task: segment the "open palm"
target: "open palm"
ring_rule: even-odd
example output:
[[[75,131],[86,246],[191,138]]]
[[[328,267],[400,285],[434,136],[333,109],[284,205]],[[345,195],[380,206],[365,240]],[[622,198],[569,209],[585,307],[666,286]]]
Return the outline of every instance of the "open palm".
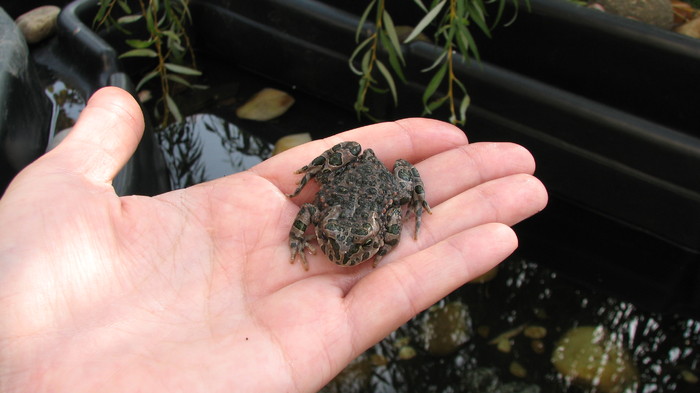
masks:
[[[374,125],[303,145],[266,161],[248,171],[154,197],[116,197],[110,181],[136,148],[143,126],[141,111],[128,93],[108,87],[95,94],[68,138],[17,176],[0,202],[0,388],[5,391],[313,392],[321,388],[352,359],[406,321],[464,283],[494,266],[514,250],[518,242],[509,226],[544,208],[547,192],[532,175],[535,165],[529,153],[515,144],[468,144],[463,132],[445,123],[420,118]],[[287,198],[299,177],[292,172],[338,142],[353,140],[373,149],[386,165],[401,157],[415,164],[421,173],[433,214],[425,217],[418,240],[411,239],[413,223],[408,221],[402,242],[373,269],[370,262],[351,268],[338,267],[321,254],[309,257],[310,271],[289,262],[288,232],[301,203],[312,200],[316,185],[311,184],[295,199]]]

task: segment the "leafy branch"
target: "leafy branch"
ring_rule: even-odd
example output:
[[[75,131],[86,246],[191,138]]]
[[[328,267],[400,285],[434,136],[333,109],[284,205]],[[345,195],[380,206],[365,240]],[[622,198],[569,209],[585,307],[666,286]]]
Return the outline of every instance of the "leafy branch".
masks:
[[[167,125],[171,116],[177,121],[182,121],[182,116],[177,105],[172,97],[172,82],[189,88],[202,88],[203,86],[190,83],[186,78],[200,76],[201,72],[197,69],[193,50],[186,29],[186,22],[190,22],[189,0],[138,0],[138,11],[133,11],[127,0],[103,0],[93,22],[98,27],[105,24],[115,27],[126,34],[130,34],[128,26],[137,22],[145,23],[148,37],[128,39],[124,40],[131,49],[121,54],[119,58],[151,58],[156,60],[156,66],[141,78],[136,87],[137,91],[154,78],[158,76],[162,95],[155,108],[162,107],[161,125]],[[113,12],[117,6],[125,15],[114,19]],[[188,55],[190,60],[190,65],[183,65]]]
[[[369,110],[365,103],[367,93],[370,89],[380,92],[386,91],[379,88],[379,82],[374,78],[373,73],[375,66],[385,81],[391,94],[395,104],[398,104],[398,96],[395,82],[391,73],[383,61],[378,58],[378,51],[383,47],[389,57],[389,65],[399,78],[405,82],[402,68],[405,64],[401,49],[401,45],[392,18],[386,10],[384,0],[372,0],[363,13],[356,32],[356,43],[360,40],[364,24],[370,14],[374,9],[376,30],[368,37],[359,44],[351,55],[349,61],[350,68],[356,75],[360,76],[359,87],[355,108],[358,115],[365,115],[371,117]],[[360,58],[360,68],[355,67],[355,58]]]
[[[402,43],[408,43],[423,35],[427,28],[434,25],[434,42],[442,47],[442,52],[432,65],[422,70],[433,74],[422,96],[424,111],[423,115],[432,113],[446,104],[450,112],[449,120],[454,124],[464,124],[466,120],[466,112],[470,102],[466,87],[455,73],[456,56],[457,52],[467,61],[472,57],[479,62],[480,58],[474,38],[469,29],[473,25],[480,29],[487,37],[491,37],[491,27],[487,22],[487,13],[484,0],[431,0],[428,7],[420,0],[412,1],[426,13]],[[349,62],[351,70],[360,77],[360,85],[356,99],[355,109],[359,116],[365,115],[372,118],[365,103],[367,94],[370,89],[381,93],[389,91],[392,95],[395,104],[399,104],[396,84],[390,71],[379,58],[378,53],[382,49],[388,58],[391,69],[401,81],[406,82],[403,70],[406,66],[396,28],[386,9],[384,0],[372,0],[364,12],[359,22],[356,34],[357,47],[350,57]],[[375,30],[360,43],[361,32],[370,15],[374,15]],[[498,24],[502,16],[507,0],[493,0],[498,2],[494,24]],[[372,75],[375,65],[387,87],[382,89],[379,81]],[[438,93],[442,85],[446,85],[446,94],[442,95]],[[518,0],[511,0],[515,6],[517,16]],[[357,59],[361,59],[357,68]]]

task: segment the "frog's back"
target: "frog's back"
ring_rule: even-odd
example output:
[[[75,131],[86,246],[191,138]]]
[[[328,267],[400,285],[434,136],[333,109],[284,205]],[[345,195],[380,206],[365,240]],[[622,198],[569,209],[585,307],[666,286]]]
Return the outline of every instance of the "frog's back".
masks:
[[[368,149],[355,161],[330,177],[326,183],[322,185],[320,190],[316,197],[316,203],[323,211],[326,207],[338,205],[342,206],[342,216],[347,217],[360,213],[364,216],[376,211],[381,218],[388,207],[398,202],[395,197],[400,189],[393,174],[375,157],[372,151]]]

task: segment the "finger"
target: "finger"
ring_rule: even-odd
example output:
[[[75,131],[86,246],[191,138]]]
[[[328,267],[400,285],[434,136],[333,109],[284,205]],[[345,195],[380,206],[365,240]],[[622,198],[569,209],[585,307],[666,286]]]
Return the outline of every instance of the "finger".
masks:
[[[116,87],[106,87],[96,92],[89,100],[74,127],[62,142],[53,150],[46,154],[45,160],[65,171],[79,174],[96,183],[109,183],[125,164],[134,152],[143,134],[144,124],[143,114],[138,104],[128,92]]]
[[[439,239],[443,239],[470,228],[489,223],[500,223],[511,226],[541,211],[546,206],[548,197],[544,185],[535,177],[525,174],[518,174],[489,181],[457,195],[434,207],[432,216],[424,216],[420,234],[416,242],[409,238],[401,242],[405,245],[395,257],[427,247]],[[413,233],[414,220],[408,220],[403,228],[409,233]],[[388,261],[392,260],[387,256]]]
[[[380,160],[390,167],[396,159],[402,158],[414,163],[421,161],[433,155],[467,143],[467,139],[463,131],[453,125],[436,120],[416,118],[393,122],[381,123],[363,127],[335,135],[326,139],[313,141],[272,158],[253,168],[253,171],[271,181],[279,188],[287,193],[292,191],[298,178],[292,173],[336,144],[343,141],[358,141],[364,149],[372,148]]]
[[[492,223],[476,227],[456,234],[428,248],[394,263],[379,268],[359,281],[350,291],[345,298],[351,325],[356,336],[355,348],[363,349],[380,340],[418,313],[472,279],[486,272],[511,254],[517,246],[517,238],[511,229],[505,225]]]
[[[416,165],[420,173],[425,186],[426,194],[429,204],[434,206],[461,192],[488,181],[515,174],[533,174],[535,169],[535,162],[531,154],[524,147],[511,143],[474,143],[449,150],[431,157]]]

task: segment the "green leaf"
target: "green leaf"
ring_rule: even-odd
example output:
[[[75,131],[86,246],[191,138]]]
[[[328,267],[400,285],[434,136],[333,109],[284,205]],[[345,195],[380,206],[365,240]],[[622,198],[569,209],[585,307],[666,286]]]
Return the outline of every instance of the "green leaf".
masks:
[[[374,36],[370,36],[372,37],[369,37],[357,46],[351,55],[348,61],[352,72],[359,76],[363,75],[363,71],[357,69],[354,64],[355,57],[361,52],[364,47],[374,40]]]
[[[173,100],[169,94],[166,94],[165,97],[166,104],[168,109],[178,123],[182,121],[182,116],[177,105],[174,100]]]
[[[480,7],[481,3],[477,1],[473,2],[467,1],[465,4],[470,17],[469,19],[473,21],[488,37],[491,37],[491,32],[485,20],[485,16],[484,11],[482,7]]]
[[[152,11],[151,13],[150,10],[146,12],[146,19],[147,27],[148,31],[155,31],[155,26],[154,24]]]
[[[371,79],[370,70],[371,51],[367,51],[363,57],[361,63],[361,65],[362,75],[367,77]]]
[[[179,35],[175,32],[171,30],[166,30],[161,32],[161,34],[165,35],[167,37],[171,40],[178,42],[178,43],[181,42],[181,39]]]
[[[384,11],[383,15],[383,19],[385,30],[390,42],[394,49],[396,55],[403,65],[405,62],[402,53],[402,49],[398,37],[395,26],[388,12]]]
[[[171,63],[165,63],[164,66],[169,70],[176,73],[186,75],[200,76],[202,74],[201,71],[188,67]]]
[[[118,3],[120,7],[125,13],[130,14],[132,13],[132,11],[126,0],[119,0]],[[109,2],[105,0],[101,2],[108,3],[110,3]]]
[[[94,26],[101,21],[102,21],[105,16],[107,10],[109,6],[109,2],[107,1],[104,1],[100,2],[100,7],[97,12],[93,20],[93,26]]]
[[[367,7],[363,13],[358,23],[355,38],[355,42],[359,42],[359,39],[362,31],[364,27],[366,21],[370,13],[376,2],[376,0],[372,0]]]
[[[145,84],[156,76],[159,75],[158,71],[154,70],[145,75],[138,83],[135,89],[137,91],[139,91]]]
[[[136,49],[130,50],[120,55],[119,54],[119,58],[138,57],[145,57],[154,58],[158,56],[158,55],[154,50],[148,49],[142,48],[144,49]]]
[[[462,91],[465,95],[467,91],[465,86],[464,85],[460,80],[456,78],[453,78],[451,79],[452,83],[453,83],[458,86],[461,91]]]
[[[378,69],[385,79],[388,85],[392,95],[395,105],[398,105],[398,96],[396,86],[393,78],[388,70],[385,66],[381,61],[377,60],[376,63]]]
[[[428,11],[428,10],[422,2],[421,0],[413,0],[415,4],[419,6],[423,11],[427,13]]]
[[[468,108],[470,104],[470,96],[466,94],[465,95],[462,100],[459,107],[459,122],[460,124],[464,124],[466,120],[466,113]]]
[[[378,32],[383,46],[386,50],[389,58],[389,62],[392,68],[396,74],[401,80],[405,82],[406,80],[404,76],[402,68],[403,58],[399,59],[396,51],[393,47],[388,36],[382,32]]]
[[[140,49],[147,48],[152,45],[155,42],[151,40],[146,41],[137,39],[129,39],[125,41],[127,44],[133,48]]]
[[[183,78],[178,75],[172,74],[168,74],[165,78],[176,83],[178,83],[187,87],[190,88],[192,87],[192,84]]]
[[[424,105],[424,113],[422,114],[430,114],[446,102],[449,97],[448,96],[444,96],[440,98]]]
[[[127,24],[135,22],[141,19],[142,19],[143,15],[139,14],[135,14],[133,15],[129,15],[123,16],[117,19],[117,23],[122,24]]]
[[[447,0],[443,0],[439,3],[424,16],[411,33],[404,41],[404,43],[408,43],[419,35],[436,17],[445,5]]]
[[[432,95],[436,92],[440,85],[446,73],[448,66],[447,62],[444,62],[443,64],[434,75],[426,88],[422,97],[424,105],[426,104]]]
[[[447,51],[443,51],[440,55],[434,62],[433,64],[432,64],[428,67],[421,70],[421,72],[426,72],[431,70],[438,66],[444,60],[448,53]]]

